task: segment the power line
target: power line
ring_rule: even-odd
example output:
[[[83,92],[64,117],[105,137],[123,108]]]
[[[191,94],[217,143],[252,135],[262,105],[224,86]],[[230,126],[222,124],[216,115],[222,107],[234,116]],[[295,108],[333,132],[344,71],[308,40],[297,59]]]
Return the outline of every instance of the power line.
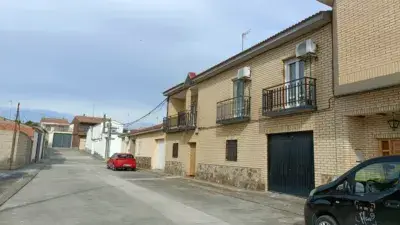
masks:
[[[151,114],[158,109],[162,107],[160,106],[164,106],[163,105],[167,100],[167,98],[166,98],[153,109],[149,112],[143,116],[136,120],[132,122],[126,123],[125,122],[124,126],[129,126],[133,124],[138,122]]]

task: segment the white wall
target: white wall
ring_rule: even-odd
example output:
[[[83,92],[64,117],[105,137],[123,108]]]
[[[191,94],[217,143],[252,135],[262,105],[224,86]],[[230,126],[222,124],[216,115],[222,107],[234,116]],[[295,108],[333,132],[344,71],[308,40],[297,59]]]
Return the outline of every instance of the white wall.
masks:
[[[86,151],[90,152],[92,154],[97,154],[104,158],[105,156],[106,143],[107,133],[107,129],[105,129],[105,133],[103,133],[103,123],[101,123],[89,129],[89,130],[87,134],[85,147]],[[111,135],[110,149],[109,156],[110,156],[115,153],[121,152],[122,144],[122,140],[118,135],[123,132],[123,124],[120,123],[116,121],[112,121],[112,127],[115,127],[117,133]]]
[[[69,126],[68,131],[57,131],[56,132],[55,127],[61,125],[65,125],[63,124],[49,123],[43,122],[39,125],[44,129],[46,129],[46,126],[52,126],[51,129],[52,130],[47,130],[48,134],[48,147],[50,148],[54,147],[52,145],[54,134],[55,133],[59,133],[72,134],[74,126],[74,124],[67,125]]]
[[[36,154],[36,149],[38,141],[41,141],[39,140],[38,139],[38,133],[35,129],[34,134],[32,147],[31,158],[31,162],[33,162],[35,158]]]

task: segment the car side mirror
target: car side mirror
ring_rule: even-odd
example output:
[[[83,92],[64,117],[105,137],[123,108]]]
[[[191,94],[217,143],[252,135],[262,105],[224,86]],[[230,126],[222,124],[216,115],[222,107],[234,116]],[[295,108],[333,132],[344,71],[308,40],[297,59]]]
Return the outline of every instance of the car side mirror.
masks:
[[[348,194],[349,192],[350,194],[351,190],[349,182],[346,179],[345,181],[336,187],[336,191]]]

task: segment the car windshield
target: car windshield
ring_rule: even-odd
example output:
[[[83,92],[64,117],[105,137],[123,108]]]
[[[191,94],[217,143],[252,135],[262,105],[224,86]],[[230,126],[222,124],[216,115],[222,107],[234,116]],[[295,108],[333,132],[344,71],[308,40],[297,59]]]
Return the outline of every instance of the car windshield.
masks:
[[[128,158],[133,158],[133,155],[129,154],[120,154],[119,153],[118,158],[123,158],[121,159]]]

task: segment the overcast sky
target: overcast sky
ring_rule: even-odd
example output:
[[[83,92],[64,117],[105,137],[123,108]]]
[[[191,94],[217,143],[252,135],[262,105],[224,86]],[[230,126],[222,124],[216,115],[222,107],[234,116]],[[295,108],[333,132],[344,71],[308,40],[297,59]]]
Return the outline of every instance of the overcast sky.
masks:
[[[246,42],[246,47],[253,45],[291,25],[317,12],[329,9],[315,0],[248,0],[242,1],[220,0],[0,0],[0,107],[9,107],[9,100],[20,101],[23,108],[51,110],[71,114],[91,114],[94,104],[96,116],[105,113],[118,120],[125,122],[136,119],[146,113],[164,99],[162,92],[185,79],[187,73],[191,71],[198,73],[239,52],[241,48],[241,33],[251,29]],[[155,121],[157,116],[161,121],[162,111],[146,120]]]

